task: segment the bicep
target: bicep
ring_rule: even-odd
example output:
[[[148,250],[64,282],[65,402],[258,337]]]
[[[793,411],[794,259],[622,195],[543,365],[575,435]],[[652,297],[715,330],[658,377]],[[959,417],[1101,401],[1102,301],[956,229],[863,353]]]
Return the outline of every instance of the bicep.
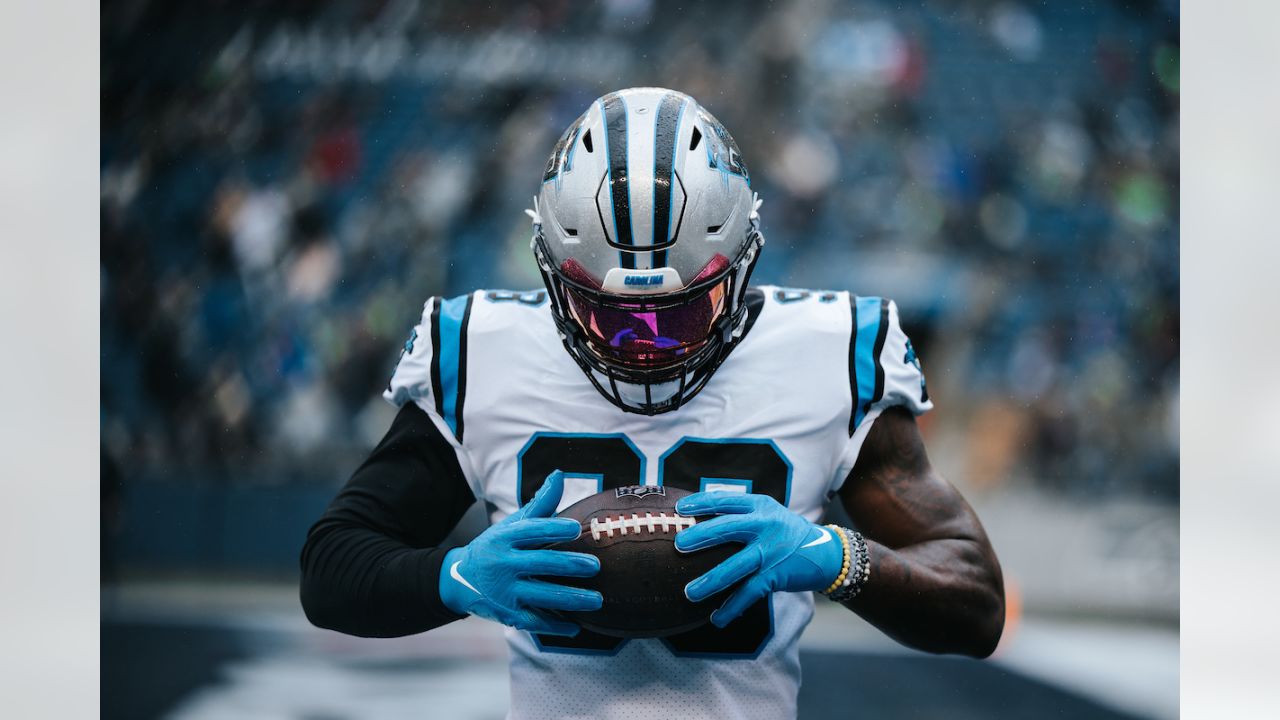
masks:
[[[930,462],[914,416],[905,409],[894,407],[885,410],[875,421],[862,447],[855,465],[840,490],[842,504],[860,532],[886,546],[894,549],[932,540],[951,538],[985,539],[985,535],[974,512],[958,491],[935,470]]]
[[[453,448],[422,409],[410,401],[402,407],[387,434],[341,490],[316,526],[317,531],[327,525],[357,525],[371,529],[411,547],[431,547],[441,542],[475,500]]]

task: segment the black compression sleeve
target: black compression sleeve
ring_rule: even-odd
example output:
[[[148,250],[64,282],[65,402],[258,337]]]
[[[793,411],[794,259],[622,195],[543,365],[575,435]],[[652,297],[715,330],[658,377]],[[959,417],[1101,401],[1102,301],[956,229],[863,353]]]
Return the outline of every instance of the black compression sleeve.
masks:
[[[401,409],[387,434],[345,485],[309,533],[301,555],[301,601],[309,621],[320,627],[365,637],[396,637],[425,631],[463,617],[447,609],[440,600],[437,582],[446,548],[437,547],[475,500],[453,450],[423,410],[410,402]]]

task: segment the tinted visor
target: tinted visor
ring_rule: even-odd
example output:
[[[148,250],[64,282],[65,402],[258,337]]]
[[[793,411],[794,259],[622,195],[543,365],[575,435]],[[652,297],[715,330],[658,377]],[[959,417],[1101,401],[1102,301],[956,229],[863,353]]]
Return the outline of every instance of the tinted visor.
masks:
[[[679,365],[690,355],[706,345],[717,321],[724,312],[728,283],[728,278],[695,296],[676,303],[636,298],[635,302],[622,302],[615,298],[605,301],[595,299],[570,287],[566,289],[570,314],[586,334],[590,348],[602,358],[634,369],[652,369]]]

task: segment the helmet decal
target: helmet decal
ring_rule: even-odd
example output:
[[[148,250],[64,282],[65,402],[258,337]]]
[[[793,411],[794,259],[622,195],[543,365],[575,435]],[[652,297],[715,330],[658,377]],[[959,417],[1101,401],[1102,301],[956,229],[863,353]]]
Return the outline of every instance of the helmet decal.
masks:
[[[558,141],[545,167],[543,178],[544,183],[553,180],[559,181],[561,174],[572,170],[572,156],[581,129],[587,118],[587,113],[585,113],[567,128]]]
[[[699,107],[698,112],[700,120],[712,130],[712,134],[705,146],[709,166],[720,170],[724,173],[741,176],[750,187],[750,177],[740,152],[735,142],[717,118],[704,108]],[[727,181],[727,176],[721,179]]]

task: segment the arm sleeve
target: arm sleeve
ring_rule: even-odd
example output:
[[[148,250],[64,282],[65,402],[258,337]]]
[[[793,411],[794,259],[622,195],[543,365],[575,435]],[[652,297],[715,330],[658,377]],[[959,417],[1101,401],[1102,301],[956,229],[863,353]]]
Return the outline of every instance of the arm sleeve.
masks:
[[[422,632],[463,617],[445,608],[439,596],[438,579],[446,548],[438,546],[476,499],[464,478],[455,450],[418,404],[404,403],[385,437],[356,471],[309,532],[301,556],[301,601],[308,619],[317,626],[363,637],[395,637]]]
[[[849,440],[845,447],[831,488],[832,492],[838,490],[856,462],[862,444],[873,423],[887,407],[901,406],[918,416],[932,409],[933,404],[929,396],[921,364],[909,339],[901,327],[896,303],[886,298],[849,296],[852,324],[849,345],[849,383],[852,402],[849,423]]]

